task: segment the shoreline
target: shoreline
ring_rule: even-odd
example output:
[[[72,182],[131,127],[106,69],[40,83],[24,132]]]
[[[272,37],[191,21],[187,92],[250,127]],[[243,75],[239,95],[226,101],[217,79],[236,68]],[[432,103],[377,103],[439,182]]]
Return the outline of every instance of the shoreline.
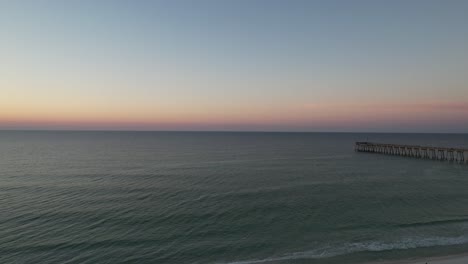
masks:
[[[468,252],[463,254],[451,255],[436,257],[419,258],[403,260],[393,261],[389,261],[377,262],[365,263],[368,264],[467,264],[468,262]]]

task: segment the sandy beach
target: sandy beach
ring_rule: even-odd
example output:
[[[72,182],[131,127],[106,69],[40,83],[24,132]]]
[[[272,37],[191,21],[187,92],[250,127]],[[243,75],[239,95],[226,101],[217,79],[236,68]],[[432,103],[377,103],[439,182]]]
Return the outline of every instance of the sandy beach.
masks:
[[[432,257],[417,259],[408,260],[385,262],[373,263],[376,264],[468,264],[468,254],[464,254],[462,255],[456,255],[440,257]]]

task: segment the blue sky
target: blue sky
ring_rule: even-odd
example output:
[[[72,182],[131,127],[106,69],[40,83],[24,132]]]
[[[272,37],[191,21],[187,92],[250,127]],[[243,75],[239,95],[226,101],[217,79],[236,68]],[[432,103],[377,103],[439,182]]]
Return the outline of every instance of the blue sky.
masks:
[[[0,1],[0,56],[3,62],[0,66],[0,128],[104,129],[185,130],[377,131],[465,132],[468,128],[468,92],[466,71],[468,64],[468,1],[126,1],[39,1]]]

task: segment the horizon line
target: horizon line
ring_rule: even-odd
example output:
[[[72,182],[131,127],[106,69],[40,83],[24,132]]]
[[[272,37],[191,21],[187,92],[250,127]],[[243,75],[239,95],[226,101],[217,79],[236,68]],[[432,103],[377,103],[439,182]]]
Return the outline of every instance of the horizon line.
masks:
[[[0,129],[0,132],[151,132],[156,133],[160,132],[181,133],[310,133],[347,134],[361,134],[365,133],[370,134],[462,134],[460,135],[468,134],[468,132],[394,132],[386,131],[382,132],[370,131],[308,131],[289,131],[247,130],[118,130],[96,129]]]

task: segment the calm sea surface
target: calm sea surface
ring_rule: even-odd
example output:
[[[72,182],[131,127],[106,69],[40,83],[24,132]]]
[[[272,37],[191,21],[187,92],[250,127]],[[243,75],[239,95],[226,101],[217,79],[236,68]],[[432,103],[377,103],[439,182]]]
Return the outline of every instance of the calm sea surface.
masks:
[[[270,133],[95,132],[6,132],[0,132],[0,263],[354,263],[466,252],[468,248],[468,165],[353,152],[354,141],[367,139],[379,142],[468,147],[468,135],[398,134]]]

